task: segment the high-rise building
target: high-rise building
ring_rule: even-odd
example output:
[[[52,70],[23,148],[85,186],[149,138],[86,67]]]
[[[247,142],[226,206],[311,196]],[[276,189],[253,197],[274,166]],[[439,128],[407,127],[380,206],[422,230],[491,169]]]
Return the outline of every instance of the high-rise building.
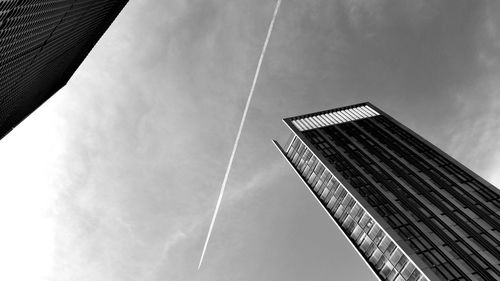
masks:
[[[381,280],[437,281],[442,280],[500,280],[500,194],[499,190],[445,153],[371,104],[364,103],[310,114],[287,118],[283,120],[292,132],[292,137],[284,147],[273,141],[277,147],[317,200],[377,277]]]
[[[80,64],[128,1],[124,0],[0,0],[0,139],[63,86],[64,86]]]

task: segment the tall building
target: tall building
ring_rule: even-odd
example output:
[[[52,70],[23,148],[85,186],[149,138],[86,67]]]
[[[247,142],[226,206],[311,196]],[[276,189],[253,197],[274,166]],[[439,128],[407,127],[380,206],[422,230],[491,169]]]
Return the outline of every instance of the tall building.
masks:
[[[63,86],[64,86],[80,64],[128,1],[124,0],[0,0],[0,139]]]
[[[292,132],[292,137],[284,147],[273,141],[280,151],[314,196],[373,272],[381,280],[413,281],[464,280],[472,281],[481,280],[493,281],[500,280],[500,194],[499,190],[433,145],[371,104],[364,103],[310,114],[287,118],[283,120]]]

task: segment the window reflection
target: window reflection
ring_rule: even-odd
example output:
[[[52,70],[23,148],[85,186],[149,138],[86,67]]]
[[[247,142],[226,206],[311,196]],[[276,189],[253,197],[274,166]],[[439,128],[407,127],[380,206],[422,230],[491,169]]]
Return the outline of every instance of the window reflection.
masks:
[[[361,206],[352,196],[347,190],[309,149],[296,137],[286,155],[302,176],[312,190],[334,218],[336,221],[381,278],[385,280],[412,281],[428,281],[408,258],[399,248],[372,217]]]

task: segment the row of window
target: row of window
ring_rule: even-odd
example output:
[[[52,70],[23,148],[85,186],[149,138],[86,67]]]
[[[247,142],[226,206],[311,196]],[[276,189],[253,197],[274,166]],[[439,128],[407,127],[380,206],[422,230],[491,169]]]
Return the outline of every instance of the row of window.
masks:
[[[287,156],[303,177],[313,191],[353,243],[359,250],[372,267],[383,280],[398,281],[408,280],[415,281],[428,281],[411,261],[373,219],[348,192],[345,188],[305,145],[296,137],[287,151]]]
[[[367,105],[361,105],[361,106],[334,111],[321,114],[296,119],[291,121],[294,126],[301,131],[303,131],[323,127],[343,123],[374,116],[378,115],[380,114]]]
[[[401,168],[407,171],[409,179],[405,179],[403,174],[403,180],[407,181],[411,187],[426,190],[423,194],[427,199],[437,201],[432,204],[425,204],[430,207],[434,205],[439,208],[433,212],[437,214],[444,213],[440,217],[444,224],[442,229],[446,231],[446,226],[450,227],[456,224],[461,228],[454,228],[453,234],[459,234],[459,237],[466,240],[468,244],[482,247],[482,250],[491,251],[484,253],[485,259],[489,260],[493,256],[497,253],[496,249],[500,244],[498,239],[492,229],[499,226],[499,222],[488,217],[492,210],[484,211],[475,206],[471,199],[464,196],[463,191],[457,192],[457,188],[440,186],[433,182],[429,182],[426,178],[421,179],[411,175],[413,171],[406,167]],[[375,133],[376,138],[389,149],[396,149],[395,140],[391,141],[391,135]],[[408,162],[406,166],[413,162],[409,150],[399,147],[401,154]],[[364,122],[363,128],[370,130],[373,125]],[[431,180],[435,177],[437,173],[430,174]],[[450,166],[444,166],[458,168],[450,163]],[[493,260],[498,260],[498,254]],[[420,177],[424,172],[419,172]],[[415,163],[412,165],[419,165]]]
[[[372,173],[380,175],[384,173],[377,167],[374,162],[365,157],[365,159],[361,159],[362,154],[360,150],[350,148],[347,144],[352,144],[349,140],[341,134],[338,126],[324,129],[334,143],[327,141],[321,134],[316,131],[309,131],[305,134],[308,140],[312,140],[315,147],[322,142],[332,153],[328,156],[328,160],[333,163],[336,170],[341,173],[346,180],[358,191],[385,220],[394,230],[398,231],[402,238],[406,239],[413,248],[417,248],[411,243],[415,241],[418,246],[423,246],[418,242],[427,242],[425,237],[420,237],[423,233],[414,228],[413,223],[418,228],[422,227],[427,228],[423,224],[418,222],[419,218],[410,216],[410,217],[401,216],[401,210],[395,210],[389,200],[393,203],[399,201],[392,193],[394,187],[387,185],[391,178],[385,177],[385,183],[382,185],[381,179]],[[435,263],[431,262],[430,264],[442,276],[447,280],[462,280],[462,274],[456,274],[456,270],[453,269],[447,270],[449,266],[444,267],[443,263]],[[422,249],[416,249],[419,254],[424,256],[424,262],[426,256],[433,258],[438,257],[442,258],[441,253],[433,252],[422,253]],[[374,182],[367,184],[365,179],[361,175],[361,170]],[[378,184],[383,191],[382,193],[372,184]],[[352,127],[352,124],[343,124],[342,127]],[[339,149],[342,149],[349,161],[344,157]],[[436,244],[443,245],[443,240]],[[413,214],[411,211],[407,210],[409,215]],[[401,205],[405,210],[406,204]],[[432,230],[428,229],[423,232],[429,232]],[[353,181],[354,178],[359,178],[359,180]],[[331,146],[335,143],[335,147]]]
[[[356,124],[346,124],[336,127],[329,128],[328,133],[334,133],[341,130],[349,139],[343,138],[341,133],[331,135],[336,145],[342,147],[344,152],[348,155],[349,159],[357,153],[361,151],[373,156],[375,162],[385,171],[391,171],[395,177],[393,181],[390,177],[385,176],[384,185],[387,185],[389,190],[395,190],[405,191],[400,186],[394,184],[398,177],[401,182],[403,179],[410,185],[405,188],[411,187],[416,188],[413,192],[419,193],[417,198],[423,202],[414,202],[413,206],[421,205],[417,211],[423,212],[426,217],[432,217],[433,224],[440,226],[439,230],[450,239],[466,239],[471,240],[466,233],[454,238],[455,233],[449,229],[451,222],[444,222],[447,216],[440,216],[440,209],[453,210],[455,212],[446,214],[456,217],[463,214],[459,211],[453,209],[457,208],[453,206],[442,207],[446,204],[450,204],[449,200],[454,196],[444,198],[440,201],[432,200],[432,203],[427,201],[427,199],[432,199],[441,194],[437,193],[441,190],[435,190],[427,188],[416,183],[416,178],[412,176],[412,171],[403,165],[396,160],[403,155],[397,155],[396,150],[393,151],[398,157],[392,155],[388,153],[383,154],[384,150],[378,143],[368,143],[369,138],[364,135],[365,134],[372,136],[379,142],[386,145],[387,151],[392,150],[393,146],[383,143],[388,140],[381,138],[381,131],[369,126],[372,123],[368,120],[362,120],[356,123],[363,129],[357,129]],[[479,257],[481,262],[476,262],[474,258],[466,255],[461,255],[466,260],[465,256],[473,263],[477,263],[473,271],[470,267],[465,271],[469,272],[482,269],[488,270],[488,266],[484,267],[482,262],[489,259],[486,257]],[[447,278],[456,278],[456,269],[450,266],[449,270],[441,272],[441,268],[437,268],[438,272]],[[475,237],[485,244],[496,245],[493,237]],[[480,230],[481,224],[477,224],[476,232],[481,233],[481,236],[490,236]],[[351,141],[361,148],[360,149],[348,147]],[[449,266],[445,266],[442,262],[439,264],[431,263],[435,265],[443,265],[443,269],[448,269]],[[459,249],[457,250],[465,250],[456,243],[454,243]],[[369,163],[365,163],[359,168],[363,168],[363,165],[369,165]],[[405,201],[410,201],[411,198],[405,198]],[[444,205],[437,209],[436,205]],[[426,256],[426,253],[419,252],[420,254]],[[465,244],[465,246],[470,247],[470,243]],[[471,223],[475,226],[476,220]],[[442,240],[438,245],[444,243]],[[434,218],[439,218],[439,222]],[[493,250],[497,246],[492,246]],[[463,216],[461,221],[464,222]],[[456,254],[453,250],[451,253]],[[371,174],[372,171],[366,173]],[[423,191],[426,194],[421,194]],[[407,193],[409,195],[414,193]],[[429,212],[431,210],[434,212]]]
[[[430,161],[438,165],[456,180],[463,185],[458,184],[457,187],[462,188],[466,185],[472,188],[476,193],[487,201],[495,200],[499,198],[498,194],[497,194],[488,187],[483,185],[473,177],[453,163],[452,163],[442,156],[436,151],[412,135],[400,128],[392,124],[386,117],[378,116],[375,120],[387,130],[396,136],[404,142],[426,157]]]

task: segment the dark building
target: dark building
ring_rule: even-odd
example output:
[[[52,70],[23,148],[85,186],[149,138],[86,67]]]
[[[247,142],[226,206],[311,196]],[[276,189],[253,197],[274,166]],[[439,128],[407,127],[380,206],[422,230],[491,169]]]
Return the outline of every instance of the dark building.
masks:
[[[96,43],[125,5],[128,0],[0,0],[0,139],[62,87],[66,84],[69,79]]]
[[[500,280],[500,194],[499,190],[427,141],[371,104],[364,103],[355,105],[283,119],[293,134],[291,140],[283,147],[274,141],[278,148],[318,201],[336,223],[366,263],[380,280],[432,280],[485,280],[489,281]]]

